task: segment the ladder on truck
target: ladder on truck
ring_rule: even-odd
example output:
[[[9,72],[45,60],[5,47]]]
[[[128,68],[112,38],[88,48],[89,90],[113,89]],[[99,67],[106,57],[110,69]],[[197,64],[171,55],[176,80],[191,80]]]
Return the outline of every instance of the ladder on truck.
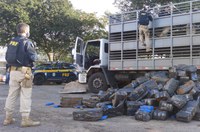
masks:
[[[138,16],[139,10],[124,13],[120,14],[111,15],[109,19],[109,61],[108,66],[109,70],[162,70],[179,64],[194,65],[200,69],[200,0],[194,0],[196,1],[191,1],[179,3],[171,5],[166,5],[152,8],[151,11],[153,11],[153,21],[149,25],[150,35],[150,39],[152,47],[152,52],[146,52],[145,48],[139,44],[138,23]],[[165,8],[170,8],[170,13],[162,13],[167,9]],[[168,30],[167,34],[161,35],[164,30]]]

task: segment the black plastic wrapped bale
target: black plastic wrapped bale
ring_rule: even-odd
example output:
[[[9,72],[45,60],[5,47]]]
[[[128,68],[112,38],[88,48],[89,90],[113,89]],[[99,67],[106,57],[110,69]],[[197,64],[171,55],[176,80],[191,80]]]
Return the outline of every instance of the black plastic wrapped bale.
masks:
[[[151,120],[152,118],[152,112],[148,113],[149,112],[145,112],[138,110],[135,114],[135,119],[141,121],[145,121],[146,122]]]
[[[140,106],[145,105],[143,102],[139,101],[127,101],[127,115],[130,116],[134,116],[136,112],[140,107]]]
[[[96,104],[96,107],[99,108],[104,108],[108,105],[112,105],[112,102],[111,101],[107,101],[105,102],[101,102]]]
[[[196,83],[195,81],[195,86],[200,89],[200,82],[198,80]]]
[[[200,82],[198,81],[196,82],[195,83],[196,87],[200,87]]]
[[[173,78],[172,78],[168,81],[167,82],[164,86],[163,89],[164,90],[168,92],[171,97],[172,95],[173,97],[174,93],[178,87],[179,83],[179,81]]]
[[[103,113],[102,109],[96,108],[92,109],[84,110],[74,111],[73,114],[73,119],[79,121],[97,121],[101,119],[103,115]]]
[[[106,93],[99,97],[101,102],[109,101],[111,100],[109,100],[111,95],[113,95],[113,93],[114,93],[118,90],[110,88],[106,91]]]
[[[178,77],[177,72],[170,72],[169,74],[169,78],[173,78],[177,79]]]
[[[148,96],[150,98],[155,98],[156,94],[160,93],[159,92],[159,90],[157,89],[153,89],[149,91]]]
[[[151,76],[156,72],[153,71],[151,72],[145,72],[145,77],[149,78],[153,77]]]
[[[127,92],[123,91],[118,91],[114,93],[111,97],[113,106],[115,107],[119,105],[120,102],[126,99],[127,99]]]
[[[184,95],[187,100],[187,101],[191,101],[194,100],[193,96],[190,94],[184,94]]]
[[[158,90],[161,91],[163,89],[164,85],[160,83],[158,85]]]
[[[162,91],[160,92],[156,94],[155,93],[155,97],[158,101],[163,100],[167,100],[171,97],[170,96],[167,91]]]
[[[149,80],[143,83],[142,85],[144,85],[149,89],[158,89],[158,86],[155,80],[151,79],[152,80]]]
[[[81,105],[82,103],[83,98],[81,97],[62,97],[61,99],[60,106],[63,107],[72,107],[70,108],[77,106],[77,105]]]
[[[180,77],[186,77],[187,76],[187,72],[182,70],[177,70],[177,76]]]
[[[196,72],[194,73],[190,73],[190,79],[194,81],[197,81],[198,80],[198,76]]]
[[[143,85],[141,85],[139,86],[131,92],[131,93],[128,97],[129,100],[133,101],[137,101],[143,99],[148,93],[148,89]]]
[[[199,95],[200,97],[200,87],[196,87],[196,86],[189,92],[190,96],[191,94],[196,101]]]
[[[136,88],[133,87],[125,87],[118,90],[119,91],[125,91],[127,94],[128,95]]]
[[[187,65],[185,64],[180,64],[176,66],[176,70],[180,70],[185,71],[187,69]]]
[[[186,105],[176,114],[176,118],[178,121],[189,122],[190,122],[195,115],[199,107],[199,102],[197,101],[188,101]]]
[[[147,105],[155,106],[155,107],[159,106],[159,102],[154,98],[146,98],[148,99],[144,99],[144,103]]]
[[[176,66],[177,70],[178,70],[187,71],[185,72],[193,73],[197,71],[197,67],[193,65],[191,65],[179,64],[178,66],[177,64],[177,68]]]
[[[90,99],[84,99],[82,100],[82,104],[88,108],[95,108],[97,103],[101,102],[100,101],[95,99],[91,97]]]
[[[121,116],[125,114],[126,112],[125,100],[121,102],[120,103],[117,107],[115,107],[107,109],[103,109],[103,115],[107,115],[108,117],[112,117]]]
[[[169,112],[173,111],[173,105],[170,103],[166,101],[160,101],[159,105],[159,109],[163,111],[168,111]]]
[[[190,73],[194,73],[197,72],[197,67],[193,65],[189,65],[189,67],[188,65],[186,71]]]
[[[160,83],[164,85],[169,79],[168,77],[168,73],[165,71],[159,71],[157,72],[151,72],[151,78],[157,82],[159,84]]]
[[[179,109],[183,108],[184,104],[185,106],[187,102],[188,101],[186,97],[184,96],[186,95],[174,95],[174,97],[173,95],[171,99],[170,99],[173,105]]]
[[[177,76],[177,72],[176,67],[173,67],[169,68],[169,78],[175,78],[176,80]]]
[[[106,91],[100,90],[96,96],[100,97],[99,98],[106,95]]]
[[[139,85],[149,80],[149,78],[144,76],[136,78],[136,80]]]
[[[153,113],[153,114],[152,118],[156,120],[166,120],[169,116],[168,112],[167,111],[163,111],[156,109],[158,110],[154,110]]]
[[[179,87],[176,92],[178,93],[176,94],[185,94],[189,92],[194,86],[195,88],[195,83],[191,80],[187,82],[183,85],[179,86]]]
[[[138,82],[135,80],[134,79],[131,83],[123,87],[124,88],[133,88],[133,89],[137,87],[138,86],[139,86]]]
[[[193,120],[195,120],[200,121],[200,107],[197,112],[196,111],[194,118],[193,116]]]
[[[190,79],[187,75],[186,77],[179,77],[179,85],[183,85],[187,82],[191,80]]]

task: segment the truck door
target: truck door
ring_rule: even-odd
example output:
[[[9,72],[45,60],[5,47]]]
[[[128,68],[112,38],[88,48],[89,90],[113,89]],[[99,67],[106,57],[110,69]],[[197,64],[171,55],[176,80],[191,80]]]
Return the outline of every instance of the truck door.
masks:
[[[76,38],[75,49],[75,55],[74,53],[75,57],[74,55],[75,61],[75,63],[81,68],[83,68],[83,57],[84,45],[85,45],[83,40],[79,37]]]

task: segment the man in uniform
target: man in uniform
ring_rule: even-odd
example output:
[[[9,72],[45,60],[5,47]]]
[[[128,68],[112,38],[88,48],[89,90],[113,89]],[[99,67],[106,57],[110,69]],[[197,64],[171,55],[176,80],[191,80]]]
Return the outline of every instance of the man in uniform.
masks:
[[[153,20],[151,15],[147,12],[148,10],[148,6],[144,5],[143,11],[142,9],[139,13],[139,23],[138,21],[139,25],[139,34],[140,44],[141,42],[142,46],[146,46],[146,52],[148,52],[152,50],[151,47],[150,41],[149,38],[149,28],[148,30],[149,21],[152,21]]]
[[[6,116],[3,125],[8,125],[14,123],[13,112],[15,108],[16,101],[20,94],[20,112],[22,116],[21,126],[23,127],[27,127],[40,125],[40,122],[36,122],[30,119],[29,114],[30,116],[31,108],[31,104],[32,86],[32,82],[33,78],[31,70],[31,67],[33,67],[33,62],[37,60],[37,55],[33,44],[28,38],[30,34],[30,29],[29,25],[24,23],[21,23],[17,25],[17,32],[18,36],[11,40],[7,47],[6,58],[7,62],[10,66],[10,76],[9,87],[10,85],[8,96],[6,100],[5,107]]]

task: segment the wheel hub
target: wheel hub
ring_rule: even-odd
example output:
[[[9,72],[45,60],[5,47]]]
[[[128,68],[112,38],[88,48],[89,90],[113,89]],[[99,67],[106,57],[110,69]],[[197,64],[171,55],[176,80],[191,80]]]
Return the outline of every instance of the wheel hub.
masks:
[[[102,80],[100,78],[96,78],[95,80],[94,78],[93,85],[94,87],[98,89],[102,86]]]

